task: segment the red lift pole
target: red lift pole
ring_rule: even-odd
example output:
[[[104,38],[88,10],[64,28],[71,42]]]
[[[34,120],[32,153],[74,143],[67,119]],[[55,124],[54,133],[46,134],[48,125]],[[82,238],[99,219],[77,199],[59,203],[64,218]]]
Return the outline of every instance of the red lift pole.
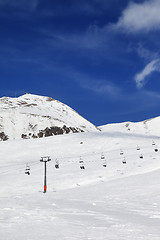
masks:
[[[46,163],[49,161],[51,161],[50,157],[48,156],[44,157],[41,157],[41,158],[40,162],[44,162],[44,193],[46,193],[47,189],[47,183],[46,170]]]

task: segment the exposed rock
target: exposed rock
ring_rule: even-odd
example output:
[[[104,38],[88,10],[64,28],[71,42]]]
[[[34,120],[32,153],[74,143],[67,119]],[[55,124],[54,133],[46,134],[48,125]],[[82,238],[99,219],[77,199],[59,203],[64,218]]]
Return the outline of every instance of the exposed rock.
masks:
[[[23,134],[20,136],[24,139],[28,139],[28,138],[27,134]]]
[[[9,137],[3,132],[1,132],[0,135],[0,139],[3,141],[5,141],[9,139]]]
[[[40,130],[38,134],[37,135],[33,134],[32,137],[30,132],[27,136],[27,134],[23,134],[20,136],[24,139],[33,138],[39,138],[51,136],[56,135],[60,135],[64,134],[73,133],[83,132],[84,131],[78,128],[71,127],[67,127],[65,124],[62,128],[60,127],[55,126],[53,127],[48,128],[48,127],[43,130]]]

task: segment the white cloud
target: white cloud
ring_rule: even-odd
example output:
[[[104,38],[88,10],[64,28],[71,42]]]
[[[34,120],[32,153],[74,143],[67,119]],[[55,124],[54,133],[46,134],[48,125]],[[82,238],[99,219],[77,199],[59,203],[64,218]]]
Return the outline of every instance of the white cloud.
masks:
[[[154,60],[147,64],[145,67],[140,73],[136,74],[134,79],[136,82],[137,88],[141,88],[145,85],[146,79],[146,77],[150,75],[152,72],[156,71],[160,71],[160,58],[155,60]]]
[[[137,49],[136,47],[136,51],[139,57],[140,57],[147,62],[150,62],[155,59],[158,59],[160,55],[160,53],[157,48],[156,51],[152,48],[153,49],[146,48],[140,43],[139,42]]]
[[[99,80],[97,79],[98,80],[93,80],[89,81],[81,82],[81,85],[82,87],[94,92],[99,95],[107,96],[107,97],[112,99],[116,99],[120,97],[121,97],[121,89],[119,87],[112,83],[113,82]]]
[[[160,28],[160,0],[150,0],[142,3],[130,3],[126,9],[123,12],[119,20],[116,24],[112,25],[114,29],[122,30],[128,33],[147,32],[154,30],[159,30]]]
[[[67,68],[69,69],[65,69],[65,75],[66,75],[71,79],[72,79],[78,83],[80,87],[81,87],[102,96],[105,96],[111,99],[116,99],[121,97],[122,96],[121,89],[119,86],[110,81],[104,79],[100,79],[89,75],[84,73],[79,72],[75,70],[72,68]]]

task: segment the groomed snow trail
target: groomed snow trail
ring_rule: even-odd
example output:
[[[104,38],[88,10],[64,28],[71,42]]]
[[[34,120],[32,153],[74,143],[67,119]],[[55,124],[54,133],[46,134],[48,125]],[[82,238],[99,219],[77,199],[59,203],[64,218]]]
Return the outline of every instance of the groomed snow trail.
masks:
[[[160,218],[160,151],[156,152],[152,142],[156,142],[157,149],[160,147],[160,141],[159,137],[132,134],[114,133],[115,132],[105,133],[83,133],[28,140],[19,140],[4,142],[0,142],[0,235],[2,240],[40,240],[44,239],[49,240],[125,240],[159,240],[160,232],[159,224]],[[42,156],[50,156],[52,160],[47,165],[47,193],[43,194],[43,164],[39,161]],[[31,169],[31,175],[24,174],[27,163]],[[80,155],[86,169],[80,169]],[[102,153],[105,157],[107,167],[103,167],[104,160],[101,157]],[[56,170],[55,163],[58,159],[60,168]],[[140,154],[143,154],[143,159],[139,158]],[[125,158],[126,164],[121,163]],[[137,151],[137,144],[141,148]],[[122,155],[119,154],[123,151]]]

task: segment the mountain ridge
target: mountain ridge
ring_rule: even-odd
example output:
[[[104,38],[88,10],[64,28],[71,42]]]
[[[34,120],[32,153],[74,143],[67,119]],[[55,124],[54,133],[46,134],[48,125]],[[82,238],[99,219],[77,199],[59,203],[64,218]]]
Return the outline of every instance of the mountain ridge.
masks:
[[[138,122],[132,122],[130,121],[119,123],[106,124],[106,125],[99,126],[99,129],[103,132],[114,132],[129,133],[127,134],[133,133],[138,134],[151,135],[160,136],[160,118],[159,116],[157,117],[148,119]]]
[[[100,126],[97,127],[83,117],[77,112],[73,109],[65,104],[57,100],[47,96],[41,96],[27,93],[17,98],[5,97],[0,98],[0,140],[7,141],[5,140],[11,139],[9,140],[18,139],[39,138],[63,134],[81,132],[92,132],[96,131],[109,132],[118,132],[130,134],[130,133],[160,136],[160,117],[152,118],[139,122],[130,122],[130,121],[119,123],[113,123]]]
[[[68,133],[98,131],[98,129],[91,123],[74,110],[65,104],[61,102],[50,97],[36,95],[30,94],[25,94],[17,98],[3,97],[0,100],[0,136],[1,140],[15,139],[24,138],[32,138],[45,137],[55,135]]]

